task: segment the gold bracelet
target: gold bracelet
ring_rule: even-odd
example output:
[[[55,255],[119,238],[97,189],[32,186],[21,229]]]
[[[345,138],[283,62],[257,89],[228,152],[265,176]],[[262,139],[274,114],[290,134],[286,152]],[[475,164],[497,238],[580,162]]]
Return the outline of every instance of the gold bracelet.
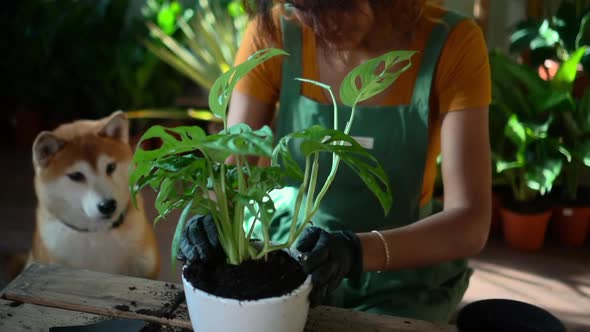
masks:
[[[388,267],[390,263],[390,254],[389,247],[385,238],[379,231],[375,230],[373,230],[372,233],[376,233],[379,237],[381,240],[384,247],[385,254],[386,258],[386,262],[383,270],[387,270]],[[379,274],[382,271],[378,271]]]

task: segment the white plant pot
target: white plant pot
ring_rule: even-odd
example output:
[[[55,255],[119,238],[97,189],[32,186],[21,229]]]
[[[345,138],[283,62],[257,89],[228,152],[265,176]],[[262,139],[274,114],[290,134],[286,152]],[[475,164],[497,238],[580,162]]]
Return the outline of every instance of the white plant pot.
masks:
[[[187,305],[193,328],[196,332],[267,332],[277,331],[286,332],[303,332],[306,323],[309,309],[308,296],[312,287],[310,275],[302,285],[289,294],[283,296],[250,301],[242,301],[215,296],[193,287],[191,283],[185,279],[183,274],[182,278]]]

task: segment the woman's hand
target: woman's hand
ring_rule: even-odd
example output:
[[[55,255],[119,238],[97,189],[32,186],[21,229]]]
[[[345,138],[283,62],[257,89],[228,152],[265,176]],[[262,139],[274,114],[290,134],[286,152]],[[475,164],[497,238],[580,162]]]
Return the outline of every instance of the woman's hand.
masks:
[[[300,252],[299,259],[303,267],[305,272],[312,275],[313,288],[309,298],[312,306],[315,306],[322,303],[327,294],[331,292],[339,286],[343,278],[349,278],[359,276],[362,271],[363,264],[362,259],[361,245],[357,235],[348,231],[344,231],[328,232],[318,227],[308,227],[303,232],[296,245],[296,249]]]
[[[205,263],[224,258],[225,255],[218,238],[217,228],[211,215],[197,215],[189,220],[182,235],[180,242],[180,251],[177,256],[178,259],[184,262],[188,261],[192,263]]]

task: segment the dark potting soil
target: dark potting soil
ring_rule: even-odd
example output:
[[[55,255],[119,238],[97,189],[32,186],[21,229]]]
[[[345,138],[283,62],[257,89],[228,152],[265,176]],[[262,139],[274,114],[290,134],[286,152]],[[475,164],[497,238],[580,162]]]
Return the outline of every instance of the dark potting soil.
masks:
[[[504,197],[502,204],[507,209],[514,212],[524,214],[530,214],[543,213],[551,209],[552,205],[551,200],[547,197],[540,197],[534,201],[528,202],[521,202],[515,201],[510,195]]]
[[[178,291],[174,297],[172,298],[170,302],[166,302],[162,303],[162,307],[156,310],[152,309],[143,309],[135,310],[135,312],[140,314],[157,317],[161,318],[172,319],[176,318],[176,314],[174,312],[178,307],[181,303],[185,302],[185,298],[184,291]]]
[[[202,264],[190,264],[183,270],[184,277],[195,287],[208,293],[221,297],[242,300],[253,300],[272,297],[276,297],[288,294],[300,286],[305,281],[306,276],[300,264],[284,251],[274,251],[269,254],[267,259],[253,260],[246,261],[239,265],[231,265],[223,261],[219,261]]]

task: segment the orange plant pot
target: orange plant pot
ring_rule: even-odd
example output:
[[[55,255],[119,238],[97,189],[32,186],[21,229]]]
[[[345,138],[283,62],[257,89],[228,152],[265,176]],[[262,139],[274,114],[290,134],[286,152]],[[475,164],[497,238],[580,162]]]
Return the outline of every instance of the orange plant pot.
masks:
[[[544,212],[529,214],[522,214],[503,208],[501,210],[503,232],[505,240],[511,247],[522,250],[531,251],[539,250],[543,245],[549,220],[551,217],[552,212],[551,210]]]
[[[583,245],[588,235],[590,228],[590,207],[579,207],[559,206],[554,208],[553,215],[553,222],[552,231],[554,231],[562,245],[570,247],[578,247]]]

